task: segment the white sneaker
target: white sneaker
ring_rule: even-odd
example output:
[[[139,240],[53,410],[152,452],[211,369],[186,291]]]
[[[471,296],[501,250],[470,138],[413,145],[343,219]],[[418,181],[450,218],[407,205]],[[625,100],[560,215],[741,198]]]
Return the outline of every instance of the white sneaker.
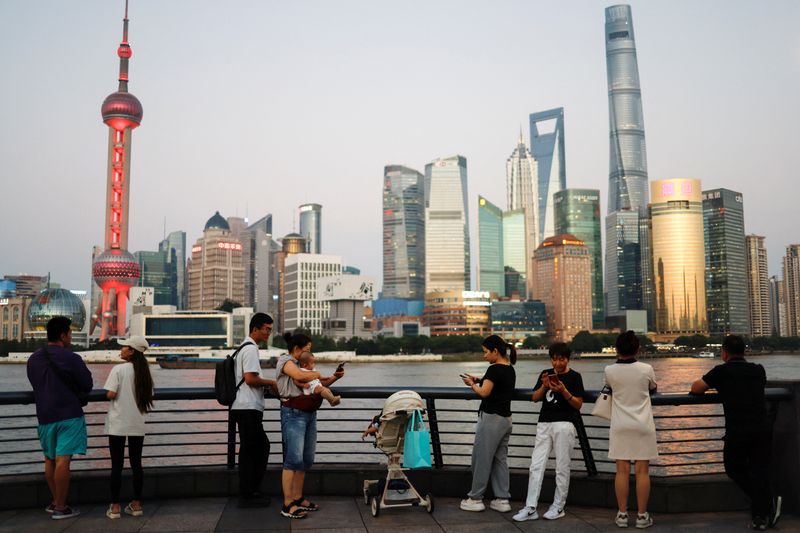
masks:
[[[525,507],[512,517],[514,521],[521,522],[531,520],[538,520],[539,516],[535,508]]]
[[[645,512],[647,513],[637,515],[636,528],[642,529],[647,528],[653,525],[653,521],[651,515],[650,517],[649,512]]]
[[[628,514],[626,513],[618,512],[615,518],[615,523],[618,527],[623,528],[627,528],[628,526]]]
[[[477,500],[468,498],[461,501],[460,505],[460,509],[466,511],[480,512],[485,510],[485,506],[482,500]]]
[[[548,511],[543,514],[543,517],[548,520],[555,520],[561,518],[565,516],[565,510],[554,507],[550,507]]]
[[[506,499],[497,498],[490,501],[490,508],[496,511],[501,513],[510,512],[512,509],[508,500]]]

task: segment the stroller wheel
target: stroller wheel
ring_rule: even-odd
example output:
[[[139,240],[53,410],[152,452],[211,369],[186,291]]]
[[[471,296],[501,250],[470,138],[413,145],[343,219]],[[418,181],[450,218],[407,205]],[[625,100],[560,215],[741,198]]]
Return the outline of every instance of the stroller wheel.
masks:
[[[424,497],[426,510],[429,514],[434,512],[434,501],[432,495],[429,493]]]
[[[380,504],[379,500],[377,496],[372,496],[371,500],[370,501],[370,510],[373,517],[378,517],[378,516],[380,512]]]

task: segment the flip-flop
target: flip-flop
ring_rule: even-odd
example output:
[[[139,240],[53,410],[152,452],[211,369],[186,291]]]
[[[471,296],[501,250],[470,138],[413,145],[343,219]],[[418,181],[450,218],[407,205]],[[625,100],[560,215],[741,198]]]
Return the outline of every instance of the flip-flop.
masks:
[[[291,504],[282,506],[281,511],[281,515],[291,519],[301,519],[306,518],[306,514],[299,506],[292,502]],[[291,510],[293,506],[296,510],[292,511]]]
[[[302,497],[292,502],[292,505],[295,505],[299,508],[306,511],[318,511],[319,507],[316,503],[312,502],[304,497]],[[308,501],[308,505],[303,505],[303,501]]]

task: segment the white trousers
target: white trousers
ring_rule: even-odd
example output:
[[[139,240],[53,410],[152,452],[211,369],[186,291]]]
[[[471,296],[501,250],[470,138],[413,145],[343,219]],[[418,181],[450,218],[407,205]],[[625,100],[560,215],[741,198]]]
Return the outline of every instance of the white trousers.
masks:
[[[537,424],[535,445],[532,452],[526,506],[533,508],[537,506],[547,461],[552,448],[555,455],[555,481],[556,485],[553,504],[553,508],[564,509],[569,488],[571,451],[575,445],[576,437],[576,428],[571,422],[541,422]]]

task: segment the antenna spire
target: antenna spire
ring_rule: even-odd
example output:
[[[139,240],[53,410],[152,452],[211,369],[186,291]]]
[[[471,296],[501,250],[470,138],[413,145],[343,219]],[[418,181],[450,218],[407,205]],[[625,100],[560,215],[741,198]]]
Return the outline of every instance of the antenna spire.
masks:
[[[125,0],[125,14],[123,20],[123,35],[122,40],[118,49],[117,54],[120,59],[119,88],[119,92],[127,92],[128,86],[128,64],[129,60],[132,56],[132,50],[129,45],[128,40],[128,26],[129,22],[128,15],[128,0]]]

